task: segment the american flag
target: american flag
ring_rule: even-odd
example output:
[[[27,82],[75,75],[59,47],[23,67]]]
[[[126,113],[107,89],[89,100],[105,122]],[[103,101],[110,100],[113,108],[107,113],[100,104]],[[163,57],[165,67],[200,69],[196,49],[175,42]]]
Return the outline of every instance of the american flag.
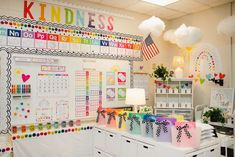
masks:
[[[148,37],[144,40],[142,48],[143,55],[146,60],[148,60],[155,56],[159,53],[159,51],[157,47],[152,39],[150,35],[148,35]]]

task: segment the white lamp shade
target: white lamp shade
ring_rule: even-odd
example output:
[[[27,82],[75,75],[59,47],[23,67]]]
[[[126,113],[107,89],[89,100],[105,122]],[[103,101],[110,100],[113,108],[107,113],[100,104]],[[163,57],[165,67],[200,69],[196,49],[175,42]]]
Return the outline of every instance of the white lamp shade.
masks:
[[[130,105],[136,105],[134,106],[141,105],[145,105],[146,103],[145,94],[145,90],[140,88],[131,88],[127,89],[126,93],[126,97],[125,104]]]
[[[173,61],[173,66],[177,68],[177,67],[181,67],[184,66],[184,58],[181,56],[174,56]]]

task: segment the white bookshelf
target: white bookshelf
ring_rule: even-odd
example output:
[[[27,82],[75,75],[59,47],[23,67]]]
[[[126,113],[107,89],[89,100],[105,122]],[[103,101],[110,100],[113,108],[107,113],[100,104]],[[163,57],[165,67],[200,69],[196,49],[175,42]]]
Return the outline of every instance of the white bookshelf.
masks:
[[[167,116],[173,114],[184,115],[185,119],[188,120],[193,120],[193,80],[188,78],[184,78],[180,79],[173,78],[169,81],[164,82],[160,80],[157,80],[157,83],[155,84],[154,93],[155,93],[154,100],[155,115]]]

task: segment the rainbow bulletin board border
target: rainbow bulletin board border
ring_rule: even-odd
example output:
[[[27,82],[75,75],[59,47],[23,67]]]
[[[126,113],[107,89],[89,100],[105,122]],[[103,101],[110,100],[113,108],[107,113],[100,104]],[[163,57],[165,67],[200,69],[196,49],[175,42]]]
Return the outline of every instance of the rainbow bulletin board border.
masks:
[[[209,44],[201,44],[192,51],[192,53],[190,65],[191,72],[196,75],[197,74],[210,74],[214,75],[214,73],[220,73],[222,70],[222,66],[219,54],[218,55],[218,50],[213,45]],[[202,68],[202,66],[201,65],[203,60],[207,62],[207,66]]]
[[[102,30],[99,30],[91,28],[84,28],[76,26],[66,25],[47,22],[37,21],[33,20],[14,17],[0,16],[0,35],[7,37],[23,38],[23,33],[29,34],[25,38],[34,40],[38,40],[41,37],[45,37],[40,41],[44,41],[43,40],[61,43],[62,42],[69,43],[73,42],[83,44],[92,45],[96,45],[100,46],[100,53],[97,54],[79,51],[62,50],[62,51],[58,48],[52,51],[57,51],[54,53],[61,53],[64,51],[69,51],[70,56],[84,57],[89,58],[93,58],[114,59],[134,61],[139,61],[143,60],[141,49],[142,42],[144,37],[133,35],[116,32],[110,32]],[[114,54],[108,53],[104,53],[101,49],[101,47],[112,47],[125,49],[124,50],[125,55],[120,53]],[[46,44],[46,47],[41,48],[36,46],[36,49],[42,49],[47,51],[51,51]],[[22,47],[21,41],[19,45],[9,45],[12,47]],[[132,55],[128,55],[130,50],[131,50]],[[135,56],[135,52],[138,52],[139,55]],[[8,45],[6,42],[6,46]],[[32,48],[35,49],[35,47]]]

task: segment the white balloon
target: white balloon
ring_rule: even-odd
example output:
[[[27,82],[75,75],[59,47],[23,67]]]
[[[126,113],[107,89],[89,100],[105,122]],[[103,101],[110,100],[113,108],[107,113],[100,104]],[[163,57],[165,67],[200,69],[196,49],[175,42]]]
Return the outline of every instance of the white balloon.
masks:
[[[219,22],[218,27],[217,25],[217,29],[218,33],[221,33],[231,37],[231,36],[235,36],[235,15],[228,17]]]
[[[153,16],[152,17],[148,19],[141,22],[138,27],[141,32],[142,32],[144,36],[148,36],[150,34],[155,37],[159,37],[165,29],[165,24],[160,18]]]

